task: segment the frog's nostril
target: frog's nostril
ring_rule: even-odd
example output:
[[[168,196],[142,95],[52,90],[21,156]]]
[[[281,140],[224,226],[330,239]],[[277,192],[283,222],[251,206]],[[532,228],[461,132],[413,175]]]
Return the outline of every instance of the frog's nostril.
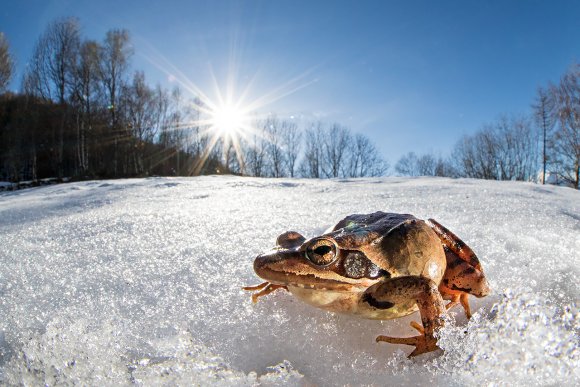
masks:
[[[257,274],[260,274],[272,264],[278,262],[283,258],[275,252],[271,252],[269,253],[261,254],[256,257],[254,261],[254,269]]]

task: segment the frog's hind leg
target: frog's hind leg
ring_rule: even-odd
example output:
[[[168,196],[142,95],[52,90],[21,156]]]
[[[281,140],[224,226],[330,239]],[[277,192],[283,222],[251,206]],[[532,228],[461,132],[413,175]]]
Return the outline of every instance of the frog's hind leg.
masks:
[[[463,306],[467,318],[471,318],[471,312],[469,304],[468,295],[471,294],[479,297],[483,297],[489,293],[489,287],[486,279],[483,273],[462,260],[446,246],[444,247],[447,263],[445,273],[439,286],[439,290],[443,298],[451,301],[447,305],[447,310],[459,304]]]
[[[443,317],[446,312],[443,300],[435,282],[427,278],[419,276],[405,276],[386,280],[368,289],[363,298],[363,302],[367,302],[372,306],[382,309],[387,309],[401,303],[407,302],[411,300],[417,303],[421,317],[422,327],[417,323],[411,325],[420,332],[419,336],[401,338],[401,337],[380,336],[376,337],[377,342],[382,341],[394,344],[403,344],[415,346],[415,350],[408,357],[412,357],[438,349],[434,332],[444,325]]]
[[[446,228],[434,220],[429,218],[428,223],[439,237],[443,245],[447,261],[446,270],[440,285],[439,290],[444,299],[452,301],[447,306],[447,310],[459,304],[463,306],[467,318],[471,318],[471,312],[468,299],[468,293],[478,297],[483,297],[490,293],[489,286],[482,269],[479,260],[473,251],[458,237]]]
[[[467,295],[471,294],[477,297],[481,297],[486,296],[489,292],[489,286],[485,277],[482,271],[478,270],[461,259],[452,251],[446,246],[444,246],[447,264],[445,272],[441,282],[439,286],[439,290],[444,299],[452,301],[447,306],[447,310],[459,304],[463,306],[467,318],[471,318],[471,312]]]
[[[478,258],[468,245],[457,236],[445,227],[433,219],[429,218],[427,223],[439,237],[443,245],[445,246],[456,255],[459,259],[464,261],[477,270],[482,271],[481,265]]]
[[[272,284],[268,282],[265,282],[255,286],[242,287],[242,289],[248,291],[252,291],[259,290],[259,292],[252,294],[252,302],[257,304],[258,299],[263,296],[267,295],[278,289],[288,290],[287,286],[281,285]]]

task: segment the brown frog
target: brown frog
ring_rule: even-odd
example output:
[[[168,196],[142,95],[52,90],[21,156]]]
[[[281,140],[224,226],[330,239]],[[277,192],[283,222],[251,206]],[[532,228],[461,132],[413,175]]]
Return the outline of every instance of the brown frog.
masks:
[[[447,229],[432,219],[425,221],[408,214],[376,212],[371,214],[357,214],[348,216],[323,235],[307,240],[300,234],[291,230],[277,237],[277,246],[271,251],[258,256],[254,262],[255,273],[268,281],[256,286],[243,287],[245,291],[259,291],[252,296],[253,302],[277,289],[285,289],[301,300],[316,307],[333,312],[349,313],[372,319],[390,319],[405,316],[419,309],[422,325],[412,321],[412,325],[420,334],[416,336],[403,338],[380,336],[375,341],[416,346],[410,357],[438,349],[434,334],[444,323],[445,310],[461,302],[468,319],[471,315],[468,300],[468,294],[484,298],[490,291],[489,286],[477,257],[467,245]],[[450,301],[446,306],[444,300]]]

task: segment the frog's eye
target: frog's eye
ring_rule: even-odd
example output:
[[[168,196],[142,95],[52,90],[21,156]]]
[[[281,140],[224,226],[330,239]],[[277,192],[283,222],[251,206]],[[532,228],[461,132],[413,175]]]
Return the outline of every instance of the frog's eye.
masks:
[[[323,266],[328,265],[335,261],[337,257],[337,245],[331,240],[322,238],[312,241],[306,249],[305,252],[306,257],[314,264],[319,266]]]

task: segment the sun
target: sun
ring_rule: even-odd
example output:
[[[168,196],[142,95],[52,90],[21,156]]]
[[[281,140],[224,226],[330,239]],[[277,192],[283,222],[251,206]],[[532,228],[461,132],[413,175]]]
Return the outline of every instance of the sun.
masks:
[[[231,162],[237,161],[237,169],[243,173],[245,166],[245,152],[254,146],[253,142],[259,138],[269,141],[262,125],[264,118],[270,115],[262,110],[268,106],[317,82],[319,78],[311,77],[320,66],[317,65],[299,74],[289,75],[283,78],[281,83],[275,85],[269,90],[256,93],[255,85],[263,83],[258,74],[242,74],[237,60],[242,58],[241,51],[238,59],[238,47],[234,46],[227,67],[228,71],[218,77],[210,63],[206,77],[211,83],[206,90],[200,87],[187,77],[185,73],[160,53],[150,46],[153,54],[147,58],[152,64],[167,75],[168,79],[191,95],[190,103],[193,119],[176,126],[175,130],[191,129],[191,140],[202,146],[201,153],[191,167],[191,175],[200,174],[209,158],[218,153],[223,153],[223,162],[227,171]],[[192,136],[200,136],[200,141],[195,140]]]
[[[196,122],[204,127],[202,134],[206,136],[208,140],[202,155],[194,169],[194,174],[198,174],[201,170],[213,150],[217,147],[222,149],[224,161],[227,170],[233,155],[242,171],[244,167],[243,151],[244,141],[247,141],[249,135],[256,133],[255,124],[254,122],[256,117],[252,108],[244,104],[241,99],[235,103],[231,103],[229,99],[224,101],[218,91],[219,102],[214,102],[207,98],[200,103],[195,105],[204,116],[202,120]]]
[[[211,125],[216,132],[222,137],[229,137],[231,138],[236,136],[245,130],[249,123],[249,118],[247,113],[243,110],[234,105],[227,104],[216,108],[210,112],[210,117]]]
[[[222,88],[210,65],[209,77],[213,84],[213,93],[203,90],[190,80],[178,69],[163,57],[156,66],[193,96],[189,103],[196,117],[192,120],[182,124],[177,130],[187,127],[192,128],[192,141],[196,141],[193,136],[199,136],[198,144],[202,146],[201,152],[190,168],[190,174],[199,175],[203,170],[208,160],[216,155],[222,154],[222,161],[226,171],[235,170],[243,174],[246,162],[245,157],[246,149],[251,149],[255,146],[254,142],[259,138],[265,141],[269,141],[262,125],[264,120],[270,114],[260,111],[267,106],[314,83],[317,79],[306,82],[303,80],[311,73],[311,69],[286,81],[267,92],[254,95],[252,88],[258,75],[246,77],[247,81],[243,88],[239,88],[236,64],[230,64],[230,71],[225,78],[226,87]]]

